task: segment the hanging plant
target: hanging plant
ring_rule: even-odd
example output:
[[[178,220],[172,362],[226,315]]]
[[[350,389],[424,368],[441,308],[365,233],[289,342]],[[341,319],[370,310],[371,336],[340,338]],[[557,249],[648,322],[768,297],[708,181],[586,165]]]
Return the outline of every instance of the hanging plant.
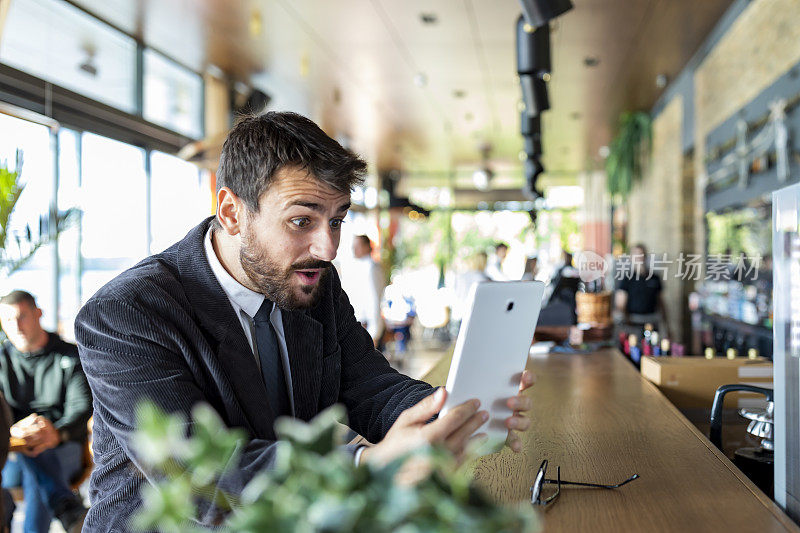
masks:
[[[640,181],[643,173],[644,163],[649,155],[652,145],[652,120],[649,114],[645,112],[625,112],[620,116],[618,133],[612,141],[609,147],[609,154],[606,160],[606,167],[608,191],[614,197],[625,199],[629,194],[634,184]]]

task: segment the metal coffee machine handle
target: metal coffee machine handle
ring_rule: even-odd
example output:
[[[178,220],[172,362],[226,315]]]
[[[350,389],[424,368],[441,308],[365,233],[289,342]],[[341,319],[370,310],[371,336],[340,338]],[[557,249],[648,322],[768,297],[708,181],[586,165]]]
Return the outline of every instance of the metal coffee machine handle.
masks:
[[[718,387],[713,402],[710,423],[709,440],[722,451],[722,413],[725,395],[730,392],[748,392],[765,395],[768,402],[773,402],[773,389],[770,389],[743,384],[729,384]]]

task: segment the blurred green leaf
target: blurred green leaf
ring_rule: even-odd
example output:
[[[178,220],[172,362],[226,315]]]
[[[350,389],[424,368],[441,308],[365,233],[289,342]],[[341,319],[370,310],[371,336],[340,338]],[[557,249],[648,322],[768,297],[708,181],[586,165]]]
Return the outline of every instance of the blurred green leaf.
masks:
[[[139,410],[139,427],[134,443],[146,467],[158,473],[159,484],[142,489],[145,503],[131,524],[140,529],[149,528],[167,532],[197,530],[195,503],[198,497],[236,502],[234,506],[220,506],[224,510],[232,509],[218,529],[225,532],[258,533],[267,531],[324,532],[379,532],[524,531],[539,531],[538,517],[530,505],[511,508],[494,504],[472,485],[469,466],[458,467],[450,453],[436,448],[417,451],[380,468],[368,464],[356,466],[351,455],[342,451],[340,433],[345,414],[344,407],[334,406],[321,413],[310,423],[289,419],[280,420],[275,427],[281,438],[274,469],[259,472],[239,495],[221,495],[216,484],[220,476],[237,461],[244,442],[240,431],[225,428],[217,414],[208,406],[198,407],[193,412],[194,423],[191,437],[185,437],[186,423],[181,417],[164,415],[152,404],[143,404]],[[408,461],[422,459],[431,465],[430,473],[413,486],[397,485],[396,478]],[[165,448],[147,441],[169,442],[174,454],[165,456]],[[182,453],[176,447],[181,439],[185,440]]]

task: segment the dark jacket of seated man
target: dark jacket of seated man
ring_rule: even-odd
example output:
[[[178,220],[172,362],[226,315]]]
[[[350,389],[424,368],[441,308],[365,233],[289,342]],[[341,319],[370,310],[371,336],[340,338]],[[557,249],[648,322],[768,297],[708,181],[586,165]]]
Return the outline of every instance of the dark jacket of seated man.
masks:
[[[48,341],[44,347],[33,352],[20,352],[7,338],[3,338],[0,350],[0,389],[9,405],[15,422],[35,413],[51,421],[58,431],[61,442],[74,441],[84,444],[87,438],[87,422],[91,415],[92,397],[79,361],[77,346],[64,341],[56,333],[48,333]]]
[[[273,464],[276,449],[273,413],[256,359],[230,301],[215,277],[204,252],[204,239],[212,219],[208,218],[165,252],[147,258],[109,283],[94,295],[77,316],[76,331],[81,359],[95,398],[94,445],[96,467],[91,479],[90,496],[92,505],[83,531],[125,531],[128,517],[142,504],[138,493],[151,474],[143,470],[131,447],[136,405],[145,398],[153,401],[163,409],[188,415],[198,402],[208,402],[230,427],[244,428],[250,438],[238,468],[225,475],[216,488],[237,495],[255,474]],[[322,295],[316,307],[301,311],[281,311],[290,365],[295,417],[307,421],[334,402],[345,404],[351,428],[372,442],[381,441],[400,413],[431,393],[431,386],[397,373],[374,347],[371,337],[357,321],[333,267],[322,286]],[[200,509],[199,521],[210,526],[220,517],[217,509],[207,505]]]

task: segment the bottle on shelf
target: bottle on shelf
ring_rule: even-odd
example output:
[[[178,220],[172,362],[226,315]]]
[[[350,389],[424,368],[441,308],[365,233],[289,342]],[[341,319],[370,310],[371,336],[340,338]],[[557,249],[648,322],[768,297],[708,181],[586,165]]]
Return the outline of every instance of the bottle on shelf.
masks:
[[[706,359],[714,359],[716,354],[715,349],[712,347],[706,347],[704,353]]]
[[[748,351],[748,359],[756,359],[759,357],[759,353],[758,349],[754,348],[750,348]]]
[[[652,350],[652,355],[657,356],[661,356],[662,354],[660,343],[659,334],[656,330],[651,335],[650,339],[652,347],[651,352]]]
[[[636,335],[632,334],[628,338],[629,344],[630,356],[633,362],[638,365],[640,364],[642,354],[641,349],[638,345],[638,339]]]
[[[734,359],[737,357],[738,353],[736,349],[732,347],[726,351],[726,357],[729,359]]]
[[[671,355],[670,350],[670,343],[669,339],[665,338],[661,340],[660,348],[662,356],[667,356]]]

